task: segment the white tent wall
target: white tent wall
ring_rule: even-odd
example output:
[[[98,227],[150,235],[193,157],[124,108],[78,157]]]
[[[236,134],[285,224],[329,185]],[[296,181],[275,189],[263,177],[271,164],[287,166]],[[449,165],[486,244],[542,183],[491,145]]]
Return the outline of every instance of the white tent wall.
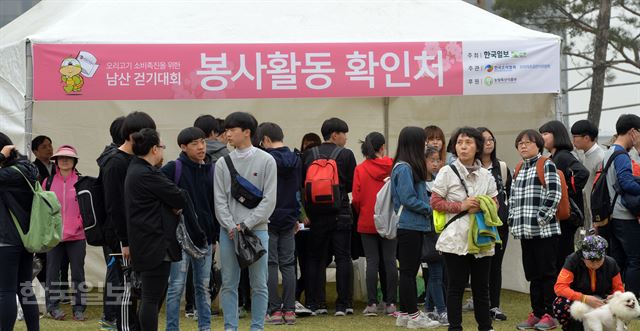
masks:
[[[24,131],[25,133],[25,116],[26,74],[26,48],[24,42],[20,42],[4,47],[0,47],[0,131],[10,136],[14,144],[22,149],[25,142]]]
[[[104,147],[110,140],[108,129],[111,121],[116,117],[137,110],[148,112],[155,120],[164,142],[168,147],[165,153],[165,161],[174,159],[179,151],[175,139],[181,129],[192,125],[195,118],[202,114],[210,114],[216,117],[223,117],[234,111],[247,111],[253,113],[259,122],[270,121],[280,124],[285,132],[285,143],[292,148],[298,147],[302,136],[308,132],[319,132],[323,120],[334,116],[342,118],[349,124],[348,147],[354,151],[359,163],[362,159],[358,141],[372,131],[384,132],[384,103],[382,98],[346,98],[342,99],[287,99],[253,100],[179,101],[135,101],[49,102],[39,102],[34,105],[33,135],[44,134],[51,137],[55,145],[72,144],[78,148],[80,159],[78,167],[83,174],[96,175],[98,170],[95,160]],[[441,125],[447,136],[457,127],[463,125],[486,126],[493,130],[498,140],[499,155],[513,167],[518,157],[512,142],[519,131],[526,128],[535,128],[553,117],[553,96],[545,94],[529,95],[441,97],[391,98],[389,106],[389,155],[394,156],[399,132],[404,126],[411,125],[422,127],[431,124]],[[510,239],[504,265],[503,287],[522,292],[529,291],[522,269],[519,242]],[[101,250],[91,247],[88,251],[86,262],[87,281],[93,284],[100,284],[103,279],[105,266]],[[364,299],[364,287],[356,287],[355,298]],[[362,266],[356,274],[363,277]]]

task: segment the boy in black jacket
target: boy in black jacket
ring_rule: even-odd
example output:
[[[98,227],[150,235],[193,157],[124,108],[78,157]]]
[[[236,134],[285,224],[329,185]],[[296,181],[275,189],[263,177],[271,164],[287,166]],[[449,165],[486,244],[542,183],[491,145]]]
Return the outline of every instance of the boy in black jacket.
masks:
[[[178,159],[170,162],[161,169],[166,176],[187,192],[193,203],[199,226],[205,232],[208,250],[204,258],[199,260],[193,259],[185,252],[182,253],[182,260],[172,263],[167,294],[167,305],[166,310],[167,330],[178,330],[180,318],[180,303],[187,276],[187,270],[192,267],[195,292],[196,306],[198,313],[198,330],[210,330],[211,310],[208,298],[208,289],[211,272],[212,254],[212,245],[215,245],[219,231],[219,225],[214,218],[213,183],[213,165],[206,151],[205,133],[201,129],[194,127],[189,127],[181,131],[178,136],[178,144],[182,151]]]
[[[131,288],[128,278],[124,276],[123,270],[130,267],[130,259],[127,221],[125,212],[124,185],[128,167],[133,157],[133,143],[131,136],[135,133],[145,128],[156,128],[155,122],[149,115],[143,112],[132,112],[126,116],[123,122],[121,132],[125,142],[119,148],[104,159],[100,166],[100,174],[102,178],[106,213],[106,228],[114,230],[117,241],[109,244],[111,249],[114,254],[121,252],[123,257],[115,259],[113,268],[121,268],[119,275],[121,283],[116,285],[110,292],[122,307],[119,311],[118,330],[140,330],[139,323],[137,316],[137,300],[131,296]],[[119,293],[119,289],[124,285],[124,293]]]
[[[321,130],[325,142],[319,146],[307,150],[303,155],[303,181],[306,176],[307,170],[314,160],[314,149],[323,157],[329,157],[336,148],[342,148],[335,160],[338,168],[339,182],[342,201],[338,212],[332,213],[317,213],[308,208],[307,212],[310,222],[312,247],[315,247],[308,265],[310,278],[309,280],[307,306],[318,314],[327,314],[326,303],[321,301],[325,296],[326,270],[329,246],[331,242],[337,266],[336,283],[338,296],[336,302],[336,309],[335,316],[342,316],[353,313],[352,302],[352,283],[351,237],[352,217],[348,194],[352,189],[353,177],[356,164],[355,156],[351,150],[344,148],[347,140],[348,124],[339,118],[331,118],[323,122]]]
[[[281,128],[275,123],[266,122],[259,125],[257,135],[261,145],[275,159],[278,173],[277,184],[277,197],[275,209],[269,220],[268,230],[269,236],[268,282],[269,294],[269,304],[266,324],[295,324],[295,286],[296,282],[295,237],[298,227],[297,219],[300,213],[300,207],[296,195],[301,182],[301,161],[298,156],[283,144],[284,135]],[[278,295],[278,268],[282,274],[282,281],[283,293],[282,297]]]

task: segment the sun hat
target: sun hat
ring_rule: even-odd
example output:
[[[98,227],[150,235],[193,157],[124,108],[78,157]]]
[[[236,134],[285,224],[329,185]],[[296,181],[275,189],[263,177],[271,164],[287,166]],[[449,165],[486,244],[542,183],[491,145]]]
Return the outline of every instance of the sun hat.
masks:
[[[51,159],[55,159],[60,156],[73,158],[78,159],[77,152],[75,148],[73,146],[69,145],[62,145],[57,149],[56,153],[51,156]]]
[[[585,236],[580,245],[580,250],[583,258],[589,260],[600,260],[604,258],[606,254],[606,249],[608,245],[607,241],[603,237],[596,235]]]

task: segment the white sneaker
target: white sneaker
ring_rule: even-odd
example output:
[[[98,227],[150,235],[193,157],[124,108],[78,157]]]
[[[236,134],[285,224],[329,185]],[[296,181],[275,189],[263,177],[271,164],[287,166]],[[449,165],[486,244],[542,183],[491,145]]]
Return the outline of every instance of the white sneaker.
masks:
[[[398,314],[396,318],[396,323],[394,324],[398,327],[407,327],[408,322],[410,318],[409,315],[405,314]]]
[[[314,312],[307,308],[298,301],[296,301],[295,304],[295,311],[296,315],[301,316],[308,316],[314,314],[312,313]]]
[[[432,320],[426,316],[427,315],[422,312],[420,312],[418,316],[415,318],[409,318],[408,322],[407,323],[407,328],[412,329],[431,328],[435,328],[441,325],[438,321],[436,321]]]
[[[316,315],[326,315],[328,314],[328,310],[325,308],[319,308],[321,309],[316,309],[315,312]]]

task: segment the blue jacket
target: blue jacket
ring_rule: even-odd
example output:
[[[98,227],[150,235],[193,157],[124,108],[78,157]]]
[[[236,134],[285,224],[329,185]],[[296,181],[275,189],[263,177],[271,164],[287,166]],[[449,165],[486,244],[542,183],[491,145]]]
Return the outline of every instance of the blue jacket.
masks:
[[[277,167],[277,194],[276,205],[273,213],[269,219],[269,228],[277,230],[286,229],[292,229],[297,221],[300,214],[300,207],[297,196],[298,189],[301,185],[302,164],[299,157],[287,147],[282,147],[273,149],[267,149],[267,152],[275,159]]]
[[[432,225],[430,221],[432,210],[427,193],[426,185],[424,181],[415,182],[413,176],[412,168],[406,163],[401,163],[394,167],[391,175],[392,195],[392,199],[396,213],[402,204],[404,207],[400,216],[398,228],[401,229],[428,232],[433,231]]]
[[[198,164],[192,161],[182,151],[178,158],[182,164],[182,170],[179,183],[177,185],[188,192],[198,217],[198,221],[200,228],[206,233],[208,245],[214,243],[217,239],[220,227],[215,217],[214,201],[213,194],[213,172],[211,168],[214,166],[210,161],[209,155],[205,158],[205,164]],[[175,171],[176,165],[175,161],[171,161],[161,168],[166,177],[175,182]]]

